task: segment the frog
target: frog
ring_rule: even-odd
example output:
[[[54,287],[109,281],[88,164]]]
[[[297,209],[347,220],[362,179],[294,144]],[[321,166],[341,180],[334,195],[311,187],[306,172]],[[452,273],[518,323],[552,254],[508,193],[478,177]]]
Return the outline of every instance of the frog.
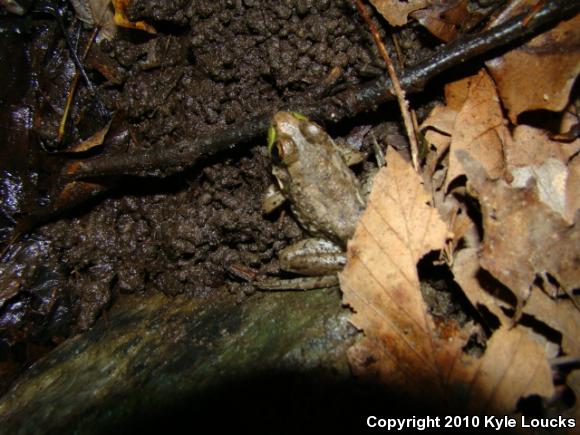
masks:
[[[297,289],[304,290],[329,287],[338,284],[337,272],[343,268],[346,262],[346,243],[354,234],[356,224],[366,205],[366,200],[363,187],[350,167],[362,160],[362,154],[337,144],[321,126],[296,112],[278,112],[273,116],[268,133],[268,150],[272,163],[272,174],[277,184],[269,187],[262,203],[262,212],[268,215],[287,201],[294,217],[310,237],[299,241],[285,248],[278,253],[280,269],[307,277],[281,280],[267,279],[255,283],[256,287],[263,290],[286,290]]]

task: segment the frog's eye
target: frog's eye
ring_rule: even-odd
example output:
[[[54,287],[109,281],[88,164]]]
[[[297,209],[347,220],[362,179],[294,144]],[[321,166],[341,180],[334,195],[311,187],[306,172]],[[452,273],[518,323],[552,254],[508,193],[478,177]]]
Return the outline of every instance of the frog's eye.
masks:
[[[290,112],[293,117],[298,120],[305,121],[309,121],[309,119],[305,116],[297,112]]]
[[[278,163],[282,162],[285,156],[283,145],[282,146],[281,141],[277,141],[278,138],[275,127],[271,125],[268,130],[268,134],[267,141],[268,150],[273,160]]]

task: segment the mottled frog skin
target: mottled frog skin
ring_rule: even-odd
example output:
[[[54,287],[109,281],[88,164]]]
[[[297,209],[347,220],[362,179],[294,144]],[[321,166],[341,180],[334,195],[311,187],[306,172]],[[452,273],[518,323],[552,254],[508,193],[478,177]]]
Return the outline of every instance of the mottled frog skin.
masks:
[[[294,215],[300,224],[308,233],[317,238],[304,240],[287,248],[280,252],[280,262],[283,269],[307,275],[326,275],[341,269],[345,261],[344,251],[348,240],[353,236],[357,221],[365,206],[365,202],[359,182],[346,163],[343,152],[332,139],[319,125],[296,113],[280,112],[274,115],[270,129],[268,146],[272,160],[272,172],[276,180],[278,191],[270,190],[270,196],[264,200],[264,211],[268,212],[283,202],[277,195],[288,201]]]
[[[274,142],[269,146],[273,161],[272,172],[283,195],[290,203],[291,208],[297,220],[311,235],[326,238],[345,248],[347,240],[354,234],[356,223],[364,208],[365,203],[358,180],[345,162],[341,151],[329,135],[318,125],[297,114],[280,112],[273,117],[272,126],[275,130]]]

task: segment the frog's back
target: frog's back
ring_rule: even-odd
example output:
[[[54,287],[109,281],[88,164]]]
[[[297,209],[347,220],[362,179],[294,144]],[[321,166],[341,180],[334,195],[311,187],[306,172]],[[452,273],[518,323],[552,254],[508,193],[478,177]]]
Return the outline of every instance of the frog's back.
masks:
[[[293,165],[288,174],[292,179],[292,183],[287,183],[287,192],[293,212],[300,223],[311,235],[328,238],[344,246],[347,240],[353,236],[357,221],[364,208],[364,200],[361,193],[359,182],[343,160],[333,144],[325,144],[311,158]],[[325,149],[325,146],[332,146],[334,149]]]
[[[302,226],[312,235],[329,239],[345,247],[348,239],[353,236],[357,220],[364,208],[364,201],[358,181],[343,159],[341,153],[332,139],[321,127],[298,114],[279,111],[273,118],[273,127],[274,133],[270,142],[270,149],[274,154],[276,163],[273,164],[273,173],[284,196],[289,200],[294,214]]]

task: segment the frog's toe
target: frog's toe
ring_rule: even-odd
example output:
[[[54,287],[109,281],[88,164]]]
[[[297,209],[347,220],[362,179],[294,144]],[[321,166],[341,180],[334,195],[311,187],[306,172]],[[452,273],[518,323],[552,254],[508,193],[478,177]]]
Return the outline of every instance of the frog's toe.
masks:
[[[268,214],[272,212],[281,206],[286,200],[286,198],[276,185],[272,184],[267,188],[266,192],[262,201],[262,210],[264,214]]]

